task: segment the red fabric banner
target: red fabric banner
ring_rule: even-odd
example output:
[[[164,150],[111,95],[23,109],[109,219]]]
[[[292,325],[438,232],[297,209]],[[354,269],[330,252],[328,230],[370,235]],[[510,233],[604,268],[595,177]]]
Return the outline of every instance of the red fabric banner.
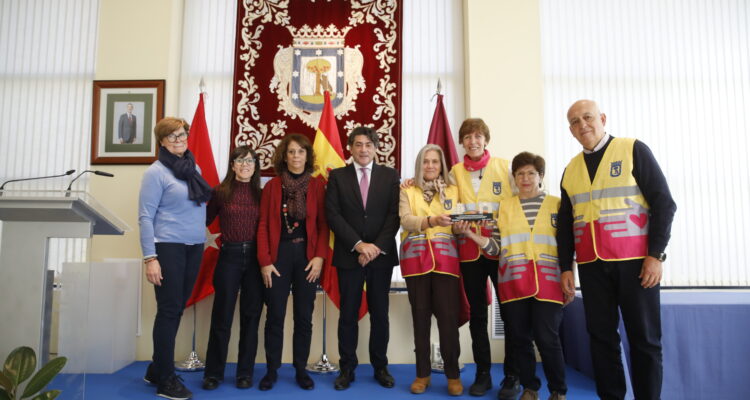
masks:
[[[188,140],[188,147],[194,155],[197,164],[201,170],[201,174],[208,184],[213,187],[219,184],[218,172],[216,168],[209,135],[205,117],[203,95],[201,92],[197,107],[191,125]],[[198,302],[214,292],[212,282],[213,274],[219,254],[220,242],[219,221],[217,217],[207,230],[207,237],[200,269],[192,294],[187,302],[186,307]]]
[[[327,181],[330,170],[346,166],[343,157],[343,151],[330,100],[329,91],[324,91],[324,105],[313,143],[313,148],[316,155],[314,176],[320,175]],[[331,231],[329,245],[329,254],[326,258],[321,278],[321,286],[333,303],[340,309],[340,299],[339,284],[336,269],[332,264],[332,252],[335,239]],[[367,312],[366,293],[363,291],[361,306],[359,312],[360,320]]]
[[[441,147],[445,153],[446,161],[449,167],[451,167],[460,161],[454,144],[454,141],[443,102],[443,94],[437,94],[437,102],[436,107],[430,127],[427,144],[435,144]]]
[[[232,123],[232,146],[249,145],[259,153],[261,168],[265,175],[272,175],[271,158],[277,145],[286,134],[312,132],[317,127],[324,105],[324,92],[329,90],[334,115],[341,125],[340,141],[344,141],[351,129],[362,125],[372,127],[379,133],[378,162],[396,168],[400,168],[401,90],[401,37],[402,5],[400,0],[328,0],[262,1],[238,0],[237,30],[235,51],[234,88]],[[342,149],[344,160],[349,157],[348,150]]]

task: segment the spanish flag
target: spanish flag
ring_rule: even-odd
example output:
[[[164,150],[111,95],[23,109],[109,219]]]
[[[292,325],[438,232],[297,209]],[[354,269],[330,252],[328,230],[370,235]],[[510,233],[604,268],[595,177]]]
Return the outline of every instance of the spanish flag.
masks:
[[[330,170],[346,166],[342,147],[330,99],[330,95],[327,90],[324,94],[324,104],[313,145],[313,150],[315,154],[315,170],[312,176],[321,176],[327,180]],[[340,307],[340,296],[337,273],[335,267],[331,264],[332,260],[333,247],[335,239],[331,231],[329,245],[329,254],[326,258],[321,279],[321,286],[336,307]],[[364,291],[358,317],[363,318],[367,311],[366,297]]]

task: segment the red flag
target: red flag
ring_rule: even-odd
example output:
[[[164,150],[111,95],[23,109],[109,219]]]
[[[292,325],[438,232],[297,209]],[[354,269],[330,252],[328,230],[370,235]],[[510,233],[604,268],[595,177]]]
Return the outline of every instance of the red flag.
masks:
[[[314,176],[321,176],[327,180],[330,170],[345,166],[343,152],[330,99],[330,95],[327,90],[324,94],[324,104],[313,145],[313,150],[315,154],[315,169]],[[333,303],[340,308],[340,296],[338,278],[335,267],[331,264],[334,240],[334,235],[331,231],[329,243],[329,254],[326,258],[321,279],[321,286]],[[367,312],[366,296],[363,290],[362,300],[359,312],[360,320]]]
[[[220,183],[213,155],[210,139],[205,117],[203,93],[200,93],[199,102],[191,124],[188,140],[188,147],[193,154],[197,164],[201,170],[201,175],[212,188]],[[192,294],[187,302],[186,307],[198,302],[214,292],[212,282],[213,274],[219,254],[220,242],[219,236],[220,234],[219,221],[217,217],[207,229],[207,237],[200,269]]]
[[[427,144],[435,144],[442,148],[449,168],[459,162],[446,112],[443,103],[443,95],[437,93],[437,102],[436,107],[431,124]],[[470,320],[470,308],[463,284],[463,276],[460,274],[461,299],[461,303],[459,311],[459,327]],[[488,299],[491,299],[491,286],[488,284]]]
[[[454,143],[454,141],[443,102],[443,95],[437,93],[437,102],[436,107],[431,124],[427,144],[435,144],[439,146],[443,149],[448,167],[451,167],[460,161],[459,160]]]

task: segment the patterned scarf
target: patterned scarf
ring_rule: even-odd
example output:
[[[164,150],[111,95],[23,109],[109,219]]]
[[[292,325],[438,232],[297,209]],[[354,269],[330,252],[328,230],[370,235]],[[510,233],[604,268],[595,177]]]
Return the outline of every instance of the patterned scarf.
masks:
[[[431,181],[425,181],[422,189],[423,191],[423,199],[429,204],[433,199],[435,194],[438,193],[441,204],[445,199],[445,192],[446,184],[441,176],[437,176],[439,177]]]
[[[306,172],[300,177],[295,179],[288,171],[284,171],[281,175],[282,183],[282,193],[289,210],[289,215],[296,220],[303,220],[306,216],[306,195],[311,177],[310,173]]]
[[[194,201],[198,204],[206,202],[210,199],[212,189],[197,170],[194,157],[190,150],[186,150],[182,157],[172,154],[164,147],[160,145],[158,160],[170,170],[177,179],[185,181],[187,184],[190,200]]]
[[[488,163],[490,159],[489,151],[485,150],[483,156],[477,161],[472,160],[468,155],[464,155],[464,164],[465,168],[469,171],[477,171],[485,168]]]

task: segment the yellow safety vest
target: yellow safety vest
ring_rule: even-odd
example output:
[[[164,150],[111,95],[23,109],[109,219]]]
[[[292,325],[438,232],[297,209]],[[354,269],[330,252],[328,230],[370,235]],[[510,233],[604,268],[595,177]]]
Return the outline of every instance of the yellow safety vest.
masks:
[[[607,261],[642,259],[648,254],[648,236],[649,206],[642,194],[632,173],[633,167],[633,147],[636,139],[628,138],[614,138],[607,147],[593,180],[590,179],[582,153],[573,158],[567,167],[562,182],[562,186],[568,194],[573,208],[576,261],[581,264],[601,259]]]
[[[504,159],[492,157],[485,168],[478,192],[474,192],[470,172],[465,168],[464,163],[459,163],[453,166],[451,173],[456,180],[459,191],[459,198],[466,211],[487,212],[492,212],[495,220],[498,216],[499,204],[503,199],[512,196],[512,191],[509,178],[509,161]],[[461,262],[476,261],[481,254],[488,258],[497,260],[498,256],[491,256],[484,253],[478,245],[471,239],[461,236],[459,240],[459,255]],[[480,236],[491,237],[492,227],[481,228]],[[477,227],[473,226],[473,231],[477,233]]]
[[[460,273],[456,240],[450,227],[435,226],[422,232],[415,232],[403,231],[401,239],[400,264],[402,276],[406,277],[426,274],[432,272],[447,274],[458,277]],[[458,204],[458,190],[456,186],[450,186],[445,189],[445,200],[441,202],[439,195],[436,193],[429,205],[423,198],[422,190],[418,186],[413,186],[404,190],[409,199],[409,204],[413,215],[427,217],[453,213]]]
[[[536,217],[533,230],[529,225],[518,196],[503,200],[498,221],[501,233],[501,251],[502,257],[499,269],[498,290],[502,303],[533,297],[542,301],[548,301],[563,304],[563,295],[560,283],[560,271],[556,239],[558,210],[560,205],[560,198],[548,195],[544,199]]]

